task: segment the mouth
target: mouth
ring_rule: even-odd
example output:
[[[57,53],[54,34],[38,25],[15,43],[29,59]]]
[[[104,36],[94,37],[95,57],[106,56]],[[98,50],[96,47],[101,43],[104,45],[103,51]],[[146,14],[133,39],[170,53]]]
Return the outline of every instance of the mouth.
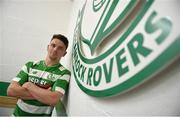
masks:
[[[53,58],[57,58],[57,53],[54,53],[54,52],[50,54],[50,57]]]
[[[57,52],[52,52],[52,55],[57,56],[58,55]]]

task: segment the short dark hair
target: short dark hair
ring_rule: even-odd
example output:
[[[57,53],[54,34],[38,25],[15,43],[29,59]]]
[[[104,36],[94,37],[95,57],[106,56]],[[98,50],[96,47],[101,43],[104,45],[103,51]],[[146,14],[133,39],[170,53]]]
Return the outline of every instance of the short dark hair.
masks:
[[[56,38],[57,39],[61,40],[65,45],[67,50],[68,47],[68,42],[69,44],[67,37],[63,36],[65,35],[59,34],[54,34],[51,40],[51,41]]]

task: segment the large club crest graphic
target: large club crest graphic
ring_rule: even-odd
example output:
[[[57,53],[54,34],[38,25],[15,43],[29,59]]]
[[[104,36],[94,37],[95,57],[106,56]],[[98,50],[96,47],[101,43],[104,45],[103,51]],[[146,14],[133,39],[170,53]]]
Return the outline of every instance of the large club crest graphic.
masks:
[[[131,12],[134,10],[138,11],[137,5],[138,6],[142,5],[143,2],[132,0],[134,1],[130,1],[124,2],[126,4],[123,6],[120,0],[93,0],[89,7],[90,7],[91,11],[86,11],[91,14],[93,15],[87,15],[83,13],[85,12],[87,5],[87,0],[81,12],[80,23],[79,27],[80,29],[80,34],[81,38],[80,38],[82,42],[86,43],[89,47],[92,55],[93,55],[98,46],[121,24],[123,23],[121,22],[125,22],[127,23],[129,21],[126,21],[129,15],[135,12]],[[92,28],[91,34],[86,37],[82,34],[82,23],[84,23],[83,20],[89,20],[88,23],[91,23],[91,20],[93,20],[91,16],[96,16],[94,25],[92,24],[93,25],[89,28]],[[124,25],[121,29],[125,28]],[[86,26],[87,30],[89,29]]]
[[[157,18],[158,13],[156,11],[150,10],[150,8],[154,2],[153,0],[89,0],[91,1],[86,1],[82,8],[79,12],[76,22],[76,26],[74,30],[74,39],[72,60],[73,74],[78,85],[84,92],[90,95],[100,97],[110,96],[124,92],[125,92],[137,86],[150,78],[155,73],[176,57],[178,56],[179,51],[177,48],[180,38],[178,33],[172,30],[173,25],[172,21],[165,17]],[[162,31],[157,37],[152,35],[158,31]],[[167,37],[172,33],[177,36],[174,38]],[[139,31],[137,27],[138,27],[145,31]]]

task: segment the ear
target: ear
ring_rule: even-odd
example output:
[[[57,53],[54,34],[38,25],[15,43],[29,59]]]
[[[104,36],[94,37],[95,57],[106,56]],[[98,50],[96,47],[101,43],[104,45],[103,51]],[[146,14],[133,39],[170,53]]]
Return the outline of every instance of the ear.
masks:
[[[67,52],[66,50],[63,56],[64,56],[68,53]]]
[[[47,47],[47,52],[49,48],[49,44]]]

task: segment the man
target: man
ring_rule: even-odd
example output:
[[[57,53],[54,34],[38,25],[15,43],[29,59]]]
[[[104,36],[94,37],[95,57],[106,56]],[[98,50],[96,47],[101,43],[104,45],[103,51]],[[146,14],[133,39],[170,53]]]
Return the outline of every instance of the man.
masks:
[[[12,81],[8,88],[7,92],[8,96],[12,96],[18,98],[17,104],[14,111],[13,115],[16,116],[51,116],[53,108],[63,96],[66,90],[69,83],[70,73],[70,71],[69,71],[62,66],[59,62],[61,58],[61,57],[65,56],[67,52],[66,52],[68,45],[68,41],[66,37],[60,34],[56,34],[58,35],[53,35],[53,36],[49,44],[47,49],[48,53],[45,59],[37,62],[28,62],[23,66],[21,70],[17,75]]]

